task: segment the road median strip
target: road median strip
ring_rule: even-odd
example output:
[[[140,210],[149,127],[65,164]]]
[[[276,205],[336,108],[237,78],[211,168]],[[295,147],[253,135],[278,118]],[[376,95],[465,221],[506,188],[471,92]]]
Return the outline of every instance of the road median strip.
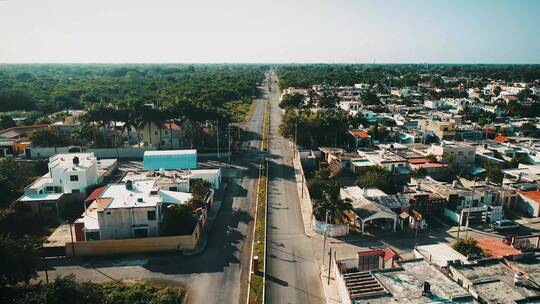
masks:
[[[253,249],[251,258],[252,268],[250,275],[249,294],[248,303],[264,303],[264,298],[266,263],[265,259],[266,255],[266,229],[267,205],[268,167],[267,162],[263,159],[260,164],[259,169],[259,177],[256,204],[255,217],[255,231],[253,241]],[[261,145],[261,150],[264,152],[268,151],[270,130],[270,104],[267,99],[265,107],[265,111],[263,125],[263,133]]]

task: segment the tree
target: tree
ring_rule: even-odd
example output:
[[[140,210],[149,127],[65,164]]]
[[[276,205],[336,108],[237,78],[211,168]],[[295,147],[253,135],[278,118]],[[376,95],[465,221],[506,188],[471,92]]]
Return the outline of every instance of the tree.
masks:
[[[197,224],[198,220],[197,216],[195,214],[195,210],[191,204],[168,204],[163,208],[164,220],[164,224],[162,230],[162,234],[166,236],[183,235],[188,235],[192,234]]]
[[[536,126],[535,124],[528,122],[521,125],[521,131],[525,137],[532,137],[539,138],[540,136],[540,131]]]
[[[7,235],[0,235],[0,283],[2,286],[13,285],[19,282],[23,282],[28,283],[35,275],[35,271],[37,263],[37,256],[35,252],[35,243],[30,238],[26,237],[18,239],[14,239]]]
[[[302,106],[304,101],[304,95],[297,93],[293,94],[288,94],[284,96],[283,97],[279,105],[282,109],[294,108],[298,108]]]
[[[0,129],[5,129],[10,128],[16,126],[16,124],[12,117],[8,115],[3,115],[1,116],[0,117]]]
[[[313,208],[313,214],[316,219],[320,221],[326,221],[326,215],[328,212],[328,223],[335,224],[337,223],[337,218],[341,219],[344,212],[352,210],[353,208],[349,200],[343,200],[339,198],[339,192],[328,192],[324,191],[322,198],[315,200]]]
[[[381,104],[380,100],[377,95],[372,92],[368,91],[361,95],[361,98],[365,106],[366,105],[379,105]]]
[[[491,164],[487,164],[486,167],[486,171],[487,169],[486,175],[490,181],[498,184],[502,183],[502,182],[504,175],[500,168],[498,166]]]
[[[387,129],[384,127],[379,127],[379,125],[377,123],[376,125],[372,127],[368,130],[368,134],[370,135],[373,140],[377,140],[381,142],[385,141],[389,134],[388,129]]]
[[[70,140],[60,135],[56,132],[50,129],[41,129],[35,131],[31,133],[30,138],[32,140],[32,144],[36,146],[48,147],[68,145],[71,144]]]
[[[191,179],[190,182],[190,190],[194,198],[200,200],[204,200],[210,191],[212,187],[212,185],[209,181],[201,179]]]
[[[388,194],[395,194],[397,191],[395,183],[392,180],[392,173],[383,168],[378,166],[373,167],[369,167],[360,171],[356,183],[359,187],[364,188],[377,188]]]
[[[319,107],[322,108],[327,108],[331,109],[332,108],[336,108],[336,106],[339,101],[339,97],[336,95],[329,93],[325,92],[320,98],[318,104]]]
[[[469,238],[467,239],[460,239],[455,242],[452,246],[453,249],[466,256],[473,255],[479,256],[483,256],[484,254],[482,250],[477,246],[477,242],[475,239]]]
[[[395,120],[390,118],[389,118],[386,117],[382,119],[381,124],[386,127],[392,128],[398,125]]]

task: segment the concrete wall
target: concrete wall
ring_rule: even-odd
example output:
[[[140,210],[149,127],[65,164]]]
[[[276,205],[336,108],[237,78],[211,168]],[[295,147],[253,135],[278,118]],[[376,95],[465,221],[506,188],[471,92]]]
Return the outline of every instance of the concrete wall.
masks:
[[[97,158],[116,158],[139,159],[143,158],[144,151],[152,151],[157,149],[155,148],[122,147],[124,148],[92,148],[84,149],[88,152],[93,152]],[[31,147],[30,150],[30,154],[32,159],[41,159],[50,157],[58,153],[68,153],[69,147]]]
[[[106,209],[103,211],[98,211],[98,218],[100,229],[100,236],[102,240],[121,239],[125,239],[134,238],[134,228],[146,228],[148,237],[157,237],[159,234],[159,222],[160,214],[159,209],[153,206],[149,206],[147,207],[119,208]],[[148,220],[147,211],[155,211],[156,215],[155,220]]]
[[[199,236],[199,229],[195,229],[193,235],[174,236],[166,237],[142,238],[136,239],[114,240],[86,241],[82,242],[66,243],[65,249],[67,257],[78,256],[76,257],[89,256],[94,256],[120,254],[134,253],[157,252],[161,251],[190,250],[194,249],[197,243]],[[75,252],[73,255],[73,248]]]
[[[349,295],[345,282],[337,266],[335,259],[332,259],[333,263],[335,282],[338,288],[338,291],[340,295],[341,301],[342,304],[351,304],[352,302]],[[357,266],[356,264],[355,267]]]
[[[346,224],[341,224],[337,225],[331,224],[326,224],[317,220],[314,220],[315,224],[314,225],[314,230],[320,234],[324,234],[325,229],[328,236],[334,237],[343,236],[347,235],[349,232],[349,226]]]

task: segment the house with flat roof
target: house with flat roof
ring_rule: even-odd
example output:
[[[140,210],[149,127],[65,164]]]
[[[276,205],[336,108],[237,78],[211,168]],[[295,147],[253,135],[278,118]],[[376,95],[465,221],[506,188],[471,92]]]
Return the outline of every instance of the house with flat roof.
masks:
[[[473,296],[424,259],[398,260],[395,255],[387,257],[386,250],[370,250],[358,252],[355,257],[347,259],[333,259],[334,275],[342,303],[473,303]]]
[[[510,261],[508,266],[504,261],[496,259],[486,259],[477,261],[477,263],[464,265],[457,263],[449,266],[449,275],[460,285],[471,293],[475,299],[483,303],[537,303],[540,299],[540,291],[535,276],[536,272],[531,272],[532,275],[523,276],[523,271],[527,271],[527,269],[536,269],[538,264],[538,259],[527,260],[521,264],[521,268],[512,267],[512,265],[519,265],[520,262]]]
[[[123,182],[132,181],[154,179],[157,181],[157,185],[161,190],[165,190],[187,192],[191,192],[190,181],[200,179],[209,182],[214,189],[219,189],[221,184],[221,169],[217,168],[215,169],[204,169],[182,170],[166,170],[152,171],[128,172],[122,179]]]
[[[48,166],[49,172],[38,179],[24,189],[24,193],[17,201],[29,205],[32,209],[33,214],[38,215],[51,215],[58,216],[62,205],[62,198],[67,195],[80,195],[82,199],[87,192],[87,189],[102,182],[104,177],[109,175],[113,172],[117,165],[116,159],[107,159],[97,160],[93,153],[63,153],[50,156]]]
[[[163,207],[164,203],[173,204],[184,204],[192,198],[192,193],[165,190],[161,190],[157,185],[157,179],[129,181],[107,185],[94,201],[90,205],[75,223],[76,241],[127,239],[159,236],[159,229],[163,219]]]
[[[458,252],[445,243],[437,243],[439,244],[424,245],[415,247],[414,252],[415,256],[419,258],[423,258],[431,264],[436,266],[440,269],[445,273],[447,272],[449,264],[459,261],[464,264],[470,264],[467,258],[462,254]]]
[[[455,163],[461,166],[465,166],[474,164],[476,151],[476,146],[455,142],[445,141],[440,142],[442,143],[435,145],[434,143],[427,151],[427,155],[434,155],[438,161],[445,163]]]

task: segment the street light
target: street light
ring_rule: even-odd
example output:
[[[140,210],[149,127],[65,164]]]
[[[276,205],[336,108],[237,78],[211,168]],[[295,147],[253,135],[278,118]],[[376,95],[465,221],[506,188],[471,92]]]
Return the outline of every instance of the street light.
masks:
[[[474,179],[472,191],[471,198],[471,202],[470,202],[467,214],[466,227],[465,235],[465,239],[469,238],[468,237],[469,223],[469,219],[472,206],[472,204],[474,200],[474,195],[476,183],[477,178],[475,177]]]
[[[326,244],[327,232],[327,226],[328,222],[329,210],[326,210],[325,220],[324,231],[323,245],[322,258],[322,263],[324,266]]]

